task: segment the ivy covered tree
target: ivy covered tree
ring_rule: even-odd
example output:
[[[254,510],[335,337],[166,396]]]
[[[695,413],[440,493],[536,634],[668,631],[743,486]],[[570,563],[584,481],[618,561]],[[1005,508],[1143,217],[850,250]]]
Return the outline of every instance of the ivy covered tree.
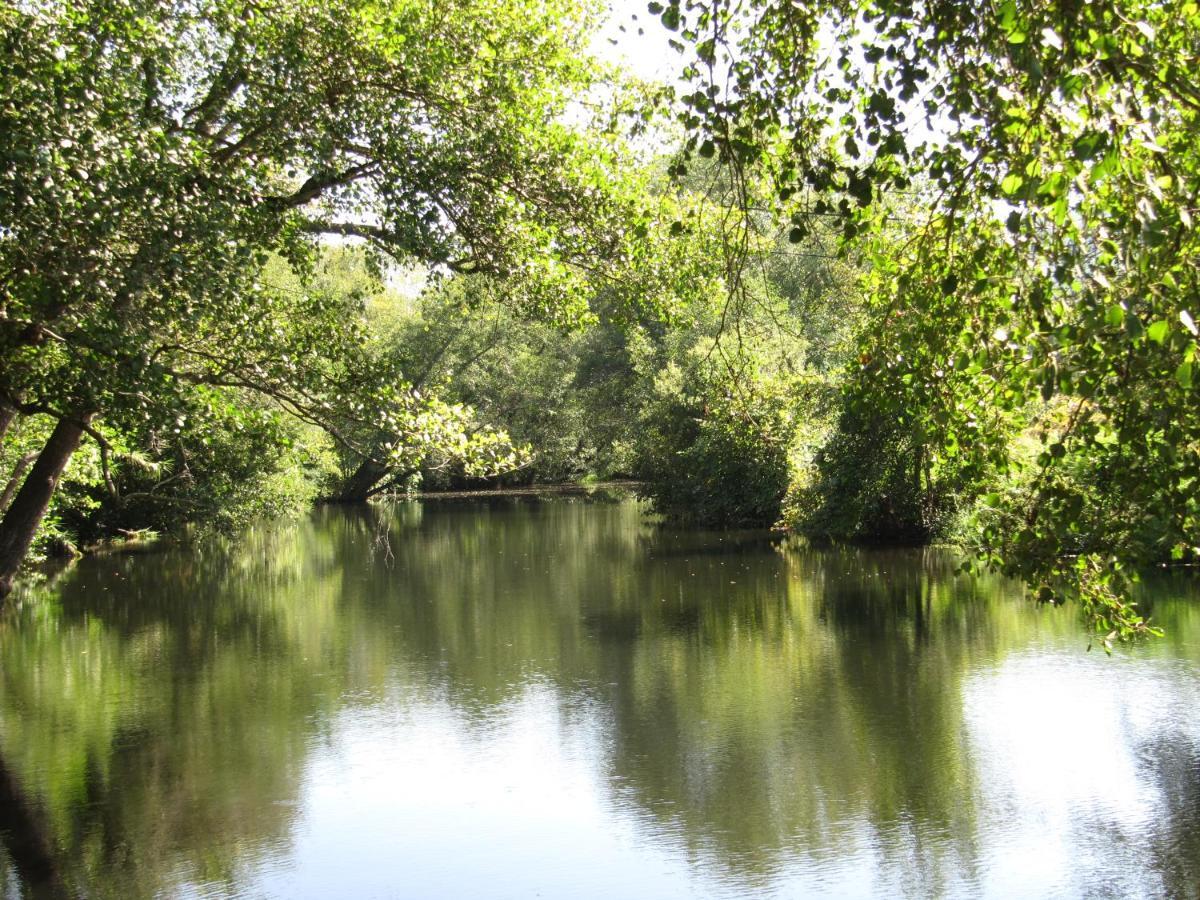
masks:
[[[1200,403],[1197,396],[1200,238],[1195,227],[1200,189],[1200,97],[1194,73],[1200,61],[1200,7],[1195,2],[1016,0],[971,4],[942,0],[918,4],[888,0],[796,4],[782,0],[674,0],[649,4],[686,58],[678,109],[689,143],[677,171],[707,156],[735,168],[744,184],[761,177],[771,185],[771,213],[799,241],[821,220],[840,230],[844,250],[863,251],[869,264],[863,287],[872,307],[847,388],[908,435],[900,445],[924,453],[922,479],[992,472],[1003,487],[980,498],[983,557],[1000,569],[1027,578],[1042,601],[1081,598],[1104,643],[1149,629],[1128,601],[1128,579],[1147,562],[1200,559]],[[1030,453],[1014,450],[1014,429],[1039,445]]]
[[[398,374],[365,363],[353,315],[316,291],[297,296],[263,278],[264,267],[277,255],[303,274],[321,241],[352,239],[404,262],[420,262],[436,273],[479,272],[512,278],[512,302],[540,317],[571,322],[587,315],[581,283],[589,260],[614,257],[629,218],[615,145],[601,133],[611,109],[592,116],[572,104],[605,77],[587,53],[594,13],[577,0],[333,0],[119,0],[4,5],[0,13],[0,435],[18,415],[51,416],[55,426],[0,522],[0,595],[7,593],[66,464],[86,434],[107,447],[106,429],[125,419],[170,421],[185,408],[194,417],[229,391],[247,391],[348,441],[347,419],[370,423],[393,436],[384,445],[403,455],[448,429],[454,444],[464,435],[457,414],[411,392]]]

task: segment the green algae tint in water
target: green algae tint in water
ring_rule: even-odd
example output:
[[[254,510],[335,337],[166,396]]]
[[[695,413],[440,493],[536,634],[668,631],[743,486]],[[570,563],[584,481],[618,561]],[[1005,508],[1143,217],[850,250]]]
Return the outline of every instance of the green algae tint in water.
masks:
[[[634,503],[508,500],[324,511],[302,527],[250,532],[235,545],[167,554],[86,559],[51,587],[24,593],[0,621],[0,895],[334,897],[445,897],[1200,896],[1200,603],[1186,581],[1151,586],[1146,604],[1168,637],[1110,658],[1091,652],[1072,611],[1033,609],[1005,582],[955,577],[953,561],[933,553],[782,552],[755,535],[682,532],[649,524]]]

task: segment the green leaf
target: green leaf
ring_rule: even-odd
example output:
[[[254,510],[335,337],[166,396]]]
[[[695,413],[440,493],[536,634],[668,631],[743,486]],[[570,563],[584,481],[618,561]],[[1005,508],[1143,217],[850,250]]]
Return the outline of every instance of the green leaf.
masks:
[[[1151,340],[1159,344],[1163,343],[1169,331],[1169,323],[1164,320],[1157,320],[1150,325],[1147,329],[1147,334]]]
[[[1138,340],[1144,335],[1145,330],[1140,320],[1137,316],[1131,313],[1126,315],[1124,323],[1126,332],[1131,340]]]
[[[856,172],[852,172],[849,177],[848,186],[847,190],[850,195],[855,198],[860,206],[865,207],[871,202],[873,190],[871,182],[867,177],[863,176]]]
[[[1051,361],[1043,369],[1041,384],[1041,394],[1043,401],[1048,401],[1052,398],[1056,391],[1057,385],[1057,373],[1056,368]]]
[[[1013,30],[1016,24],[1017,11],[1016,4],[1011,0],[1005,0],[1000,5],[997,11],[998,20],[1001,28],[1007,32]]]
[[[1185,361],[1176,369],[1175,378],[1179,385],[1185,389],[1190,389],[1193,381],[1193,363],[1190,361]]]
[[[1096,156],[1107,144],[1107,135],[1100,132],[1091,131],[1082,135],[1075,140],[1072,147],[1075,157],[1081,161],[1087,161]]]

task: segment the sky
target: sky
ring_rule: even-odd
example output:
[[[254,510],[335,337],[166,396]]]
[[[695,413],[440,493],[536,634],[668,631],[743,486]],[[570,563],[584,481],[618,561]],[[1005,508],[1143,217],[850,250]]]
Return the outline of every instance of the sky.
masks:
[[[642,79],[664,82],[676,81],[684,63],[684,57],[669,46],[668,41],[671,35],[656,16],[647,11],[648,0],[606,0],[609,10],[608,23],[596,37],[593,46],[595,53],[602,59],[620,64]],[[909,136],[915,142],[942,142],[956,127],[946,117],[935,117],[933,121],[927,121],[919,97],[902,106],[909,123]],[[821,42],[830,49],[838,43],[833,33],[827,30],[822,32]],[[856,64],[865,69],[869,69],[859,49],[855,54]]]
[[[663,81],[673,80],[682,66],[682,57],[668,45],[669,33],[656,18],[648,13],[646,0],[609,0],[608,23],[596,37],[593,50],[602,59],[620,64],[636,75],[646,80]],[[625,31],[619,29],[623,24]]]

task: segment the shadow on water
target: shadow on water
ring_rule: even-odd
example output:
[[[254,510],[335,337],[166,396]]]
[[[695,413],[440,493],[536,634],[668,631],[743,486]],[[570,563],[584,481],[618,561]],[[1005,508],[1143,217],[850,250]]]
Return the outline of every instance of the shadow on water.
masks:
[[[454,785],[495,757],[502,773],[516,765],[509,742],[542,740],[532,782],[563,768],[594,790],[601,831],[584,832],[583,801],[505,806],[506,834],[571,835],[572,866],[541,866],[535,845],[508,843],[507,892],[603,894],[603,880],[624,871],[644,896],[733,896],[819,890],[852,893],[1083,893],[1098,875],[1125,893],[1159,889],[1189,897],[1200,879],[1199,721],[1195,659],[1200,619],[1183,583],[1153,594],[1155,611],[1173,638],[1096,668],[1074,617],[1033,609],[1004,581],[958,576],[953,558],[930,552],[785,550],[762,533],[707,533],[654,524],[632,502],[498,497],[321,510],[303,527],[253,529],[235,540],[152,557],[87,559],[54,586],[27,593],[0,623],[0,780],[3,843],[11,866],[0,865],[0,892],[35,892],[47,870],[88,896],[149,896],[196,886],[221,894],[289,894],[316,884],[270,878],[318,879],[321,861],[370,890],[410,884],[445,851],[457,862],[424,895],[497,893],[486,850],[501,838],[480,796],[457,802]],[[1158,690],[1162,713],[1141,709],[1111,748],[1157,813],[1136,827],[1116,815],[1092,822],[1098,873],[1069,865],[1015,881],[1024,837],[1036,838],[1049,789],[1037,780],[1030,795],[1009,761],[1038,737],[1021,722],[1021,678],[1061,664],[1081,673],[1078,697],[1129,718],[1108,686],[1115,676]],[[390,795],[392,806],[424,823],[394,852],[367,856],[382,828],[360,810],[333,822],[319,800],[354,793],[342,759],[357,740],[379,746],[370,774],[380,785],[418,763],[431,767],[417,789]],[[451,778],[436,767],[454,746],[474,761]],[[1103,861],[1137,843],[1142,875]],[[441,814],[454,820],[444,845],[427,845]],[[600,846],[625,829],[630,845]],[[417,755],[384,766],[388,752]]]

